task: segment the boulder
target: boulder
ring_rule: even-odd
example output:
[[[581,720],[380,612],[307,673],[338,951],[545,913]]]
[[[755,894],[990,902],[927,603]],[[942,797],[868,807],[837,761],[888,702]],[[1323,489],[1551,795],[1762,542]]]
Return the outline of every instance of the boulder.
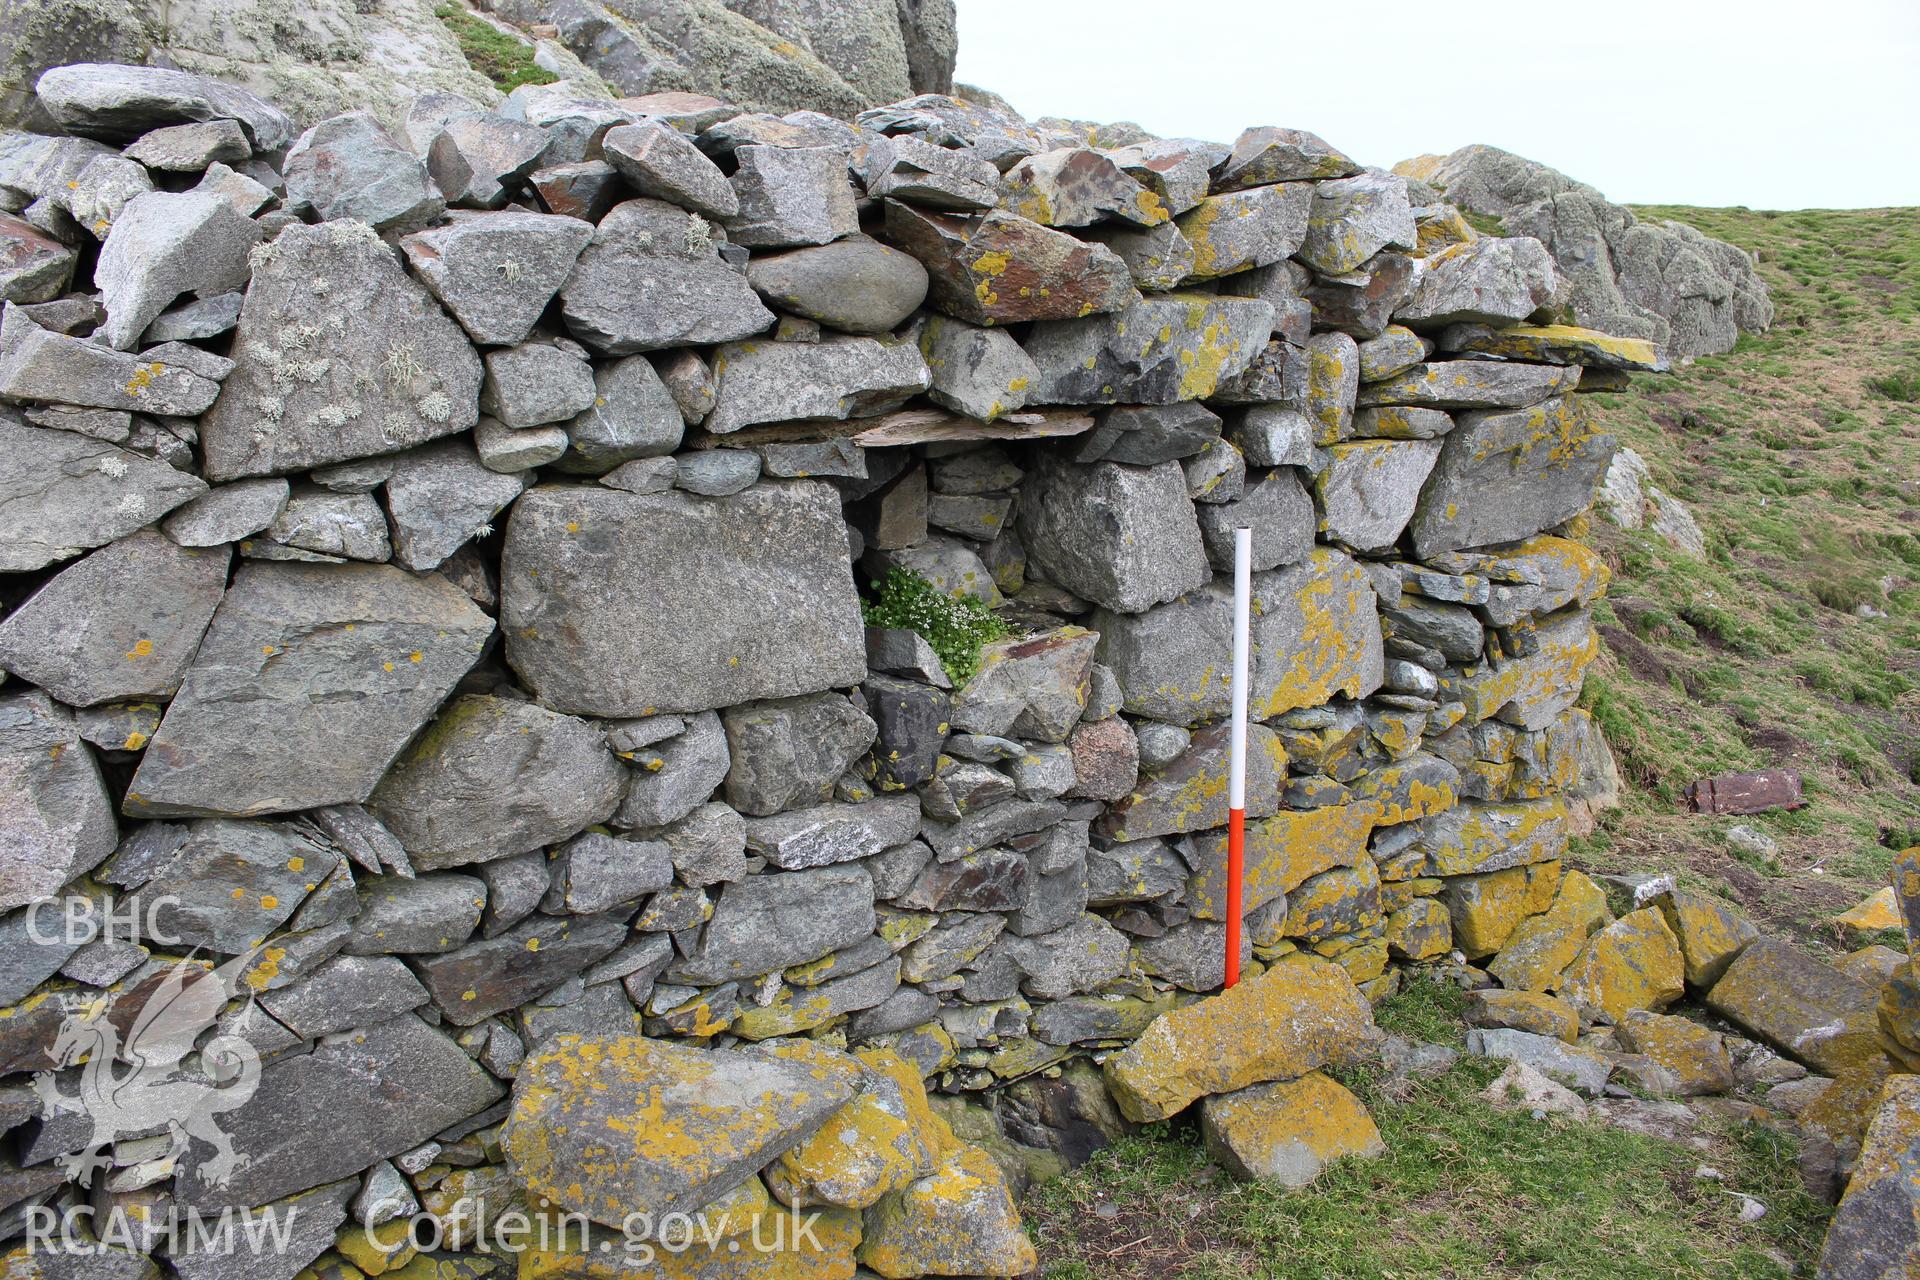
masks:
[[[921,823],[918,800],[904,797],[879,797],[861,804],[831,803],[746,821],[746,846],[780,869],[797,870],[864,858],[904,844],[918,833]]]
[[[628,773],[607,748],[602,734],[591,725],[532,704],[483,695],[467,695],[453,701],[394,762],[371,796],[370,809],[407,850],[412,866],[423,871],[500,858],[556,843],[614,814]]]
[[[295,213],[312,214],[320,221],[349,220],[367,223],[376,229],[419,226],[436,221],[446,204],[421,158],[401,146],[370,112],[354,111],[326,119],[304,132],[287,153],[283,167],[288,208]]]
[[[1550,400],[1523,410],[1462,413],[1453,432],[1447,436],[1421,494],[1410,528],[1422,558],[1453,550],[1525,539],[1586,509],[1613,453],[1615,438],[1594,430],[1584,396]]]
[[[622,202],[602,219],[559,296],[567,328],[584,343],[603,353],[621,355],[687,345],[702,345],[739,340],[767,330],[775,321],[744,277],[724,262],[704,220],[662,200],[638,199]]]
[[[721,169],[678,130],[663,122],[655,120],[612,128],[600,140],[606,158],[632,189],[642,196],[668,201],[713,219],[731,218],[740,212],[740,200]]]
[[[1579,871],[1567,871],[1549,909],[1520,922],[1508,935],[1498,955],[1485,966],[1507,988],[1522,992],[1541,992],[1558,986],[1561,974],[1581,952],[1591,934],[1612,920],[1605,893],[1596,883]]]
[[[61,296],[69,284],[77,256],[74,250],[55,237],[16,217],[0,213],[0,302],[30,304],[50,301]]]
[[[69,706],[84,707],[117,700],[166,699],[174,694],[224,591],[229,557],[227,548],[196,550],[182,547],[149,529],[101,549],[61,571],[0,622],[0,667],[46,690]]]
[[[286,116],[269,102],[239,87],[185,71],[168,68],[81,62],[46,70],[34,86],[40,104],[67,132],[117,143],[130,142],[158,126],[229,119],[239,124],[253,148],[260,152],[276,152],[293,140],[294,128]]]
[[[732,156],[737,167],[730,180],[739,211],[724,219],[730,241],[759,249],[824,244],[859,231],[856,197],[847,176],[848,157],[845,148],[748,145],[736,148]]]
[[[817,481],[761,483],[729,498],[703,499],[676,492],[645,494],[553,486],[535,487],[514,504],[503,553],[503,623],[507,632],[507,660],[547,706],[578,714],[633,716],[668,710],[691,711],[856,684],[866,675],[862,626],[837,495]],[[645,540],[626,536],[637,522],[651,531]],[[682,623],[697,616],[702,628],[691,634]]]
[[[1111,218],[1148,227],[1166,222],[1171,215],[1158,196],[1123,171],[1112,155],[1082,146],[1053,150],[1026,157],[1005,172],[1002,200],[1004,207],[1047,227],[1083,227]]]
[[[770,1187],[783,1203],[798,1207],[829,1204],[864,1210],[883,1197],[935,1172],[950,1131],[931,1109],[919,1069],[890,1050],[876,1047],[857,1051],[854,1056],[865,1070],[862,1089],[809,1139],[787,1152],[766,1172]],[[830,1051],[795,1046],[772,1051],[802,1063]]]
[[[153,191],[133,198],[109,230],[94,273],[108,317],[100,332],[109,346],[119,350],[132,349],[152,322],[183,293],[205,298],[243,287],[250,276],[249,255],[261,235],[258,226],[221,197],[193,192],[173,193]]]
[[[920,306],[928,290],[928,272],[914,257],[858,234],[829,244],[752,258],[747,268],[748,281],[766,300],[783,311],[805,316],[844,333],[877,334],[893,330]]]
[[[207,548],[235,542],[268,528],[280,515],[289,500],[290,486],[284,478],[265,477],[232,482],[207,491],[165,516],[160,525],[168,537],[183,547]]]
[[[984,1148],[953,1142],[932,1174],[882,1198],[868,1211],[857,1257],[865,1267],[890,1280],[933,1274],[1012,1277],[1028,1274],[1037,1266],[1037,1256],[1025,1233],[1001,1168]]]
[[[946,316],[926,316],[918,344],[932,378],[928,396],[940,405],[984,423],[1022,408],[1039,378],[1039,368],[1014,339],[1002,330],[975,326]]]
[[[1667,1092],[1674,1096],[1695,1096],[1730,1092],[1736,1082],[1733,1064],[1722,1035],[1687,1018],[1636,1010],[1628,1012],[1615,1033],[1627,1051],[1644,1056],[1663,1074]]]
[[[1080,467],[1059,456],[1047,454],[1025,484],[1019,518],[1019,533],[1035,568],[1060,585],[1117,612],[1136,613],[1202,586],[1210,575],[1200,534],[1179,466],[1171,461],[1146,469],[1105,462]]]
[[[1666,371],[1668,366],[1651,341],[1641,338],[1621,337],[1571,325],[1499,326],[1483,323],[1450,324],[1440,337],[1441,344],[1448,352],[1469,352],[1530,362],[1627,371]]]
[[[1330,446],[1328,466],[1313,476],[1314,494],[1321,511],[1321,525],[1328,538],[1364,553],[1390,551],[1411,519],[1425,483],[1442,451],[1442,443],[1434,440],[1363,440]]]
[[[1246,827],[1242,887],[1242,909],[1250,914],[1272,902],[1285,902],[1288,895],[1312,879],[1338,868],[1352,868],[1368,862],[1367,843],[1379,810],[1368,804],[1338,804],[1301,812],[1278,812],[1266,817],[1255,815]],[[1187,905],[1196,919],[1219,920],[1227,919],[1227,840],[1224,832],[1204,831],[1184,841],[1181,848],[1192,871],[1187,883]],[[1378,901],[1378,877],[1374,877],[1374,899]],[[1255,804],[1249,795],[1250,808],[1267,807]]]
[[[1307,183],[1288,183],[1283,185],[1254,187],[1208,196],[1177,220],[1178,229],[1192,251],[1193,262],[1187,280],[1208,280],[1281,262],[1300,250],[1308,232],[1308,218],[1314,202],[1314,187]]]
[[[1641,908],[1596,931],[1562,976],[1558,988],[1563,998],[1614,1023],[1621,1024],[1631,1010],[1661,1010],[1684,994],[1683,963],[1678,942],[1657,909]]]
[[[117,830],[112,805],[92,753],[80,738],[71,713],[35,689],[0,694],[0,796],[8,816],[5,842],[0,847],[0,911],[53,897],[64,883],[100,864],[115,849]]]
[[[1920,1255],[1920,1229],[1911,1177],[1907,1172],[1920,1157],[1920,1076],[1896,1075],[1889,1078],[1874,1106],[1873,1114],[1844,1195],[1834,1213],[1815,1274],[1818,1280],[1890,1280],[1910,1272]]]
[[[1504,1028],[1470,1030],[1465,1038],[1468,1052],[1487,1057],[1522,1064],[1593,1099],[1601,1096],[1613,1071],[1613,1063],[1599,1051],[1553,1037]]]
[[[1105,1060],[1105,1078],[1110,1091],[1126,1118],[1142,1123],[1171,1116],[1199,1098],[1270,1081],[1296,1079],[1327,1065],[1346,1065],[1366,1053],[1377,1036],[1370,1007],[1341,967],[1316,957],[1295,954],[1219,994],[1162,1014],[1132,1045]],[[1271,1027],[1287,1026],[1287,1036],[1271,1035]]]
[[[1312,206],[1299,258],[1323,276],[1339,276],[1352,272],[1385,247],[1412,249],[1416,244],[1416,233],[1405,178],[1373,169],[1350,177],[1317,182],[1312,188]]]
[[[871,935],[874,930],[874,886],[871,874],[863,865],[843,864],[802,871],[748,876],[724,887],[696,950],[669,972],[677,978],[699,983],[710,983],[757,975],[809,963]]]
[[[1385,1145],[1365,1105],[1345,1087],[1316,1070],[1296,1079],[1258,1085],[1205,1099],[1200,1110],[1202,1131],[1208,1154],[1234,1177],[1296,1188],[1310,1183],[1332,1162],[1343,1157],[1370,1158],[1386,1153]]]
[[[315,227],[289,226],[257,255],[233,350],[235,366],[222,395],[200,424],[208,476],[216,480],[288,472],[390,452],[473,427],[476,419],[482,367],[462,331],[399,266],[392,253],[364,223],[347,222]],[[322,286],[329,304],[317,317],[311,299]]]
[[[526,473],[499,474],[486,466],[472,444],[463,439],[438,441],[394,457],[394,471],[385,484],[387,510],[391,521],[394,562],[416,572],[436,569],[471,539],[490,533],[494,517],[518,497],[531,479]]]
[[[494,623],[444,578],[412,576],[389,566],[243,562],[129,787],[123,808],[131,814],[261,814],[365,801],[388,766],[485,649]]]
[[[226,362],[205,352],[191,362],[164,359],[160,350],[137,356],[111,350],[105,346],[43,329],[20,307],[7,303],[0,321],[0,398],[20,402],[50,402],[70,406],[192,418],[208,409],[221,391],[220,377],[207,376],[202,370],[226,371]]]
[[[886,197],[935,210],[966,212],[992,210],[999,202],[1000,173],[994,166],[966,152],[936,145],[912,134],[898,136],[862,134],[867,141],[867,160],[863,171],[867,193],[872,198]]]
[[[1553,902],[1559,879],[1559,863],[1537,863],[1495,871],[1447,878],[1442,897],[1450,913],[1455,944],[1471,960],[1499,952],[1524,919],[1547,909]]]
[[[836,782],[875,742],[877,730],[874,720],[837,694],[823,693],[775,701],[751,703],[729,708],[722,715],[731,762],[725,781],[726,800],[736,810],[747,815],[766,816],[786,809],[830,800]]]
[[[1242,131],[1228,156],[1216,166],[1213,188],[1226,191],[1272,183],[1346,178],[1360,171],[1357,164],[1312,132],[1272,126],[1255,126]]]
[[[1070,626],[1030,635],[991,641],[982,646],[979,669],[952,697],[951,725],[961,732],[1005,737],[1011,735],[1048,742],[1063,742],[1081,720],[1087,706],[1097,635],[1083,628]]]
[[[1578,1041],[1581,1023],[1578,1011],[1566,1001],[1535,991],[1489,988],[1469,993],[1467,1015],[1469,1025],[1481,1028],[1507,1028],[1553,1038],[1572,1044]]]
[[[1760,935],[1758,930],[1728,903],[1696,891],[1674,888],[1654,901],[1679,943],[1684,960],[1687,985],[1702,991],[1713,987],[1744,948]]]
[[[1052,321],[1035,326],[1023,346],[1041,374],[1028,401],[1043,404],[1165,404],[1209,398],[1221,384],[1244,372],[1262,349],[1273,319],[1270,305],[1260,300],[1195,294],[1170,294],[1144,299],[1109,314]]]
[[[1782,941],[1761,937],[1747,944],[1705,996],[1708,1007],[1782,1052],[1823,1074],[1836,1077],[1878,1067],[1882,1053],[1875,1034],[1877,1020],[1874,990]]]
[[[1384,380],[1367,384],[1358,394],[1357,404],[1360,408],[1409,406],[1436,409],[1480,409],[1525,408],[1574,389],[1579,381],[1579,368],[1463,360],[1423,362]]]
[[[1394,312],[1394,318],[1403,324],[1426,327],[1463,323],[1505,324],[1521,321],[1552,304],[1563,283],[1552,259],[1540,242],[1529,237],[1483,237],[1448,248],[1426,258],[1414,296]]]
[[[587,967],[610,956],[629,937],[624,910],[598,916],[567,916],[531,915],[494,936],[473,939],[455,950],[416,958],[413,967],[430,994],[439,1016],[456,1026],[468,1027],[543,997],[576,977]]]
[[[714,434],[731,433],[755,424],[799,420],[838,420],[870,416],[896,408],[930,385],[930,374],[916,346],[907,341],[836,335],[816,343],[750,342],[722,347],[713,357],[716,403],[702,425]]]
[[[409,1013],[327,1041],[311,1051],[267,1064],[261,1071],[257,1089],[238,1108],[222,1113],[220,1126],[244,1161],[221,1177],[217,1150],[196,1145],[181,1157],[173,1192],[181,1202],[208,1212],[266,1204],[276,1197],[360,1174],[367,1166],[407,1151],[485,1109],[502,1095],[499,1085],[453,1041]],[[327,1142],[314,1144],[312,1134],[325,1132]]]

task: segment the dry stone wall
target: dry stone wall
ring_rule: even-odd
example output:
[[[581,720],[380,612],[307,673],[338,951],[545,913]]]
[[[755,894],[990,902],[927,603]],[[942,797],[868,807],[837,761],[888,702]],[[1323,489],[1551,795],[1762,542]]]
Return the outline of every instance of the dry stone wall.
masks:
[[[1577,535],[1613,449],[1585,395],[1663,363],[1652,344],[1559,324],[1567,284],[1537,240],[1492,238],[1306,132],[1255,127],[1231,144],[1062,132],[959,98],[923,95],[856,116],[754,114],[684,92],[609,101],[560,85],[522,87],[493,109],[440,92],[418,98],[397,135],[362,113],[297,130],[273,103],[182,71],[89,64],[48,71],[37,104],[64,134],[0,133],[0,800],[0,1096],[10,1128],[5,1227],[17,1237],[34,1206],[119,1209],[152,1233],[87,1264],[127,1276],[348,1277],[398,1271],[414,1214],[447,1226],[432,1275],[825,1275],[1019,1274],[1033,1263],[1010,1194],[1120,1129],[1242,1086],[1305,1079],[1283,1101],[1315,1112],[1337,1086],[1312,1072],[1371,1050],[1369,1009],[1411,964],[1491,955],[1560,896],[1560,856],[1613,786],[1607,748],[1576,701],[1608,572]],[[1231,531],[1256,530],[1244,985],[1216,1003],[1223,968]],[[1008,632],[953,672],[915,630],[864,627],[861,601],[898,570],[992,608]],[[819,1212],[814,1244],[642,1261],[595,1251],[673,1213],[771,1223],[786,1205]],[[298,1241],[270,1258],[199,1252],[157,1228],[170,1212],[304,1207]],[[594,1238],[512,1255],[473,1231],[476,1210],[582,1214]],[[87,1122],[109,1080],[156,1101]],[[21,1249],[9,1274],[77,1275]]]

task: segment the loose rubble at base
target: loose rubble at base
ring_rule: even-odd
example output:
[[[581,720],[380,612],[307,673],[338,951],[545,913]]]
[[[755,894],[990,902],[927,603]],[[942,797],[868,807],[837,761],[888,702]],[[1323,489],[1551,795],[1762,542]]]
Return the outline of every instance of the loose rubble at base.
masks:
[[[1867,979],[1825,969],[1696,896],[1670,890],[1614,920],[1604,892],[1561,860],[1617,788],[1605,742],[1577,702],[1608,570],[1579,538],[1613,451],[1587,394],[1666,365],[1656,342],[1578,327],[1571,285],[1535,239],[1482,236],[1428,190],[1291,128],[1253,127],[1229,145],[1022,120],[994,101],[928,94],[853,115],[763,114],[683,91],[609,100],[587,82],[521,86],[496,105],[429,92],[392,129],[368,113],[295,122],[264,98],[181,70],[81,65],[47,72],[39,103],[65,134],[0,133],[0,801],[0,1100],[13,1135],[2,1221],[15,1238],[30,1207],[86,1204],[151,1224],[180,1209],[302,1207],[305,1229],[273,1258],[219,1256],[161,1237],[87,1262],[89,1276],[243,1278],[1021,1275],[1035,1264],[1013,1197],[1138,1123],[1198,1106],[1210,1146],[1236,1172],[1294,1183],[1381,1142],[1361,1104],[1326,1073],[1380,1053],[1370,1010],[1415,965],[1476,966],[1478,1048],[1597,1095],[1614,1073],[1681,1097],[1776,1080],[1854,1178],[1835,1275],[1906,1230],[1914,1106],[1898,1072],[1920,1066],[1920,987],[1906,958]],[[1231,530],[1257,528],[1245,980],[1222,995]],[[957,679],[917,634],[864,627],[861,594],[897,567],[993,606],[1011,631]],[[601,1249],[641,1214],[725,1214],[735,1238],[793,1207],[821,1212],[808,1248],[697,1251],[642,1265]],[[136,1087],[179,1104],[128,1113],[95,1162],[85,1115],[40,1107],[137,1058]],[[585,1215],[595,1238],[512,1257],[486,1249],[476,1208]],[[112,897],[151,921],[144,941],[30,930],[34,903]],[[1661,1012],[1689,991],[1756,1039],[1737,1041]],[[416,1213],[454,1229],[417,1259],[401,1228]],[[8,1275],[79,1275],[14,1246]]]

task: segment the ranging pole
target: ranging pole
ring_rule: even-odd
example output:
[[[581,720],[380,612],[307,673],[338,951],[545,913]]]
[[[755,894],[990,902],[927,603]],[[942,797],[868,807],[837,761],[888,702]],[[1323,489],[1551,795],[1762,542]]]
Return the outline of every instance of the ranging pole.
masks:
[[[1243,901],[1246,755],[1249,675],[1252,529],[1243,527],[1235,530],[1235,573],[1231,740],[1230,757],[1226,925],[1224,987],[1233,987],[1239,979]]]

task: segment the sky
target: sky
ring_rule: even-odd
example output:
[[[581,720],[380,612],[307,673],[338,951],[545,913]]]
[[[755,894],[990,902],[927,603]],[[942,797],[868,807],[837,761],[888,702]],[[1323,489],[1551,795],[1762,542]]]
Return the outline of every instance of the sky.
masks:
[[[957,80],[996,91],[1025,115],[1136,122],[1157,134],[1231,142],[1244,126],[1267,124],[1310,129],[1363,164],[1388,166],[1411,156],[1485,142],[1548,164],[1622,202],[1785,209],[1920,206],[1920,0],[1607,0],[1603,3],[1453,5],[1417,0],[960,0]]]

